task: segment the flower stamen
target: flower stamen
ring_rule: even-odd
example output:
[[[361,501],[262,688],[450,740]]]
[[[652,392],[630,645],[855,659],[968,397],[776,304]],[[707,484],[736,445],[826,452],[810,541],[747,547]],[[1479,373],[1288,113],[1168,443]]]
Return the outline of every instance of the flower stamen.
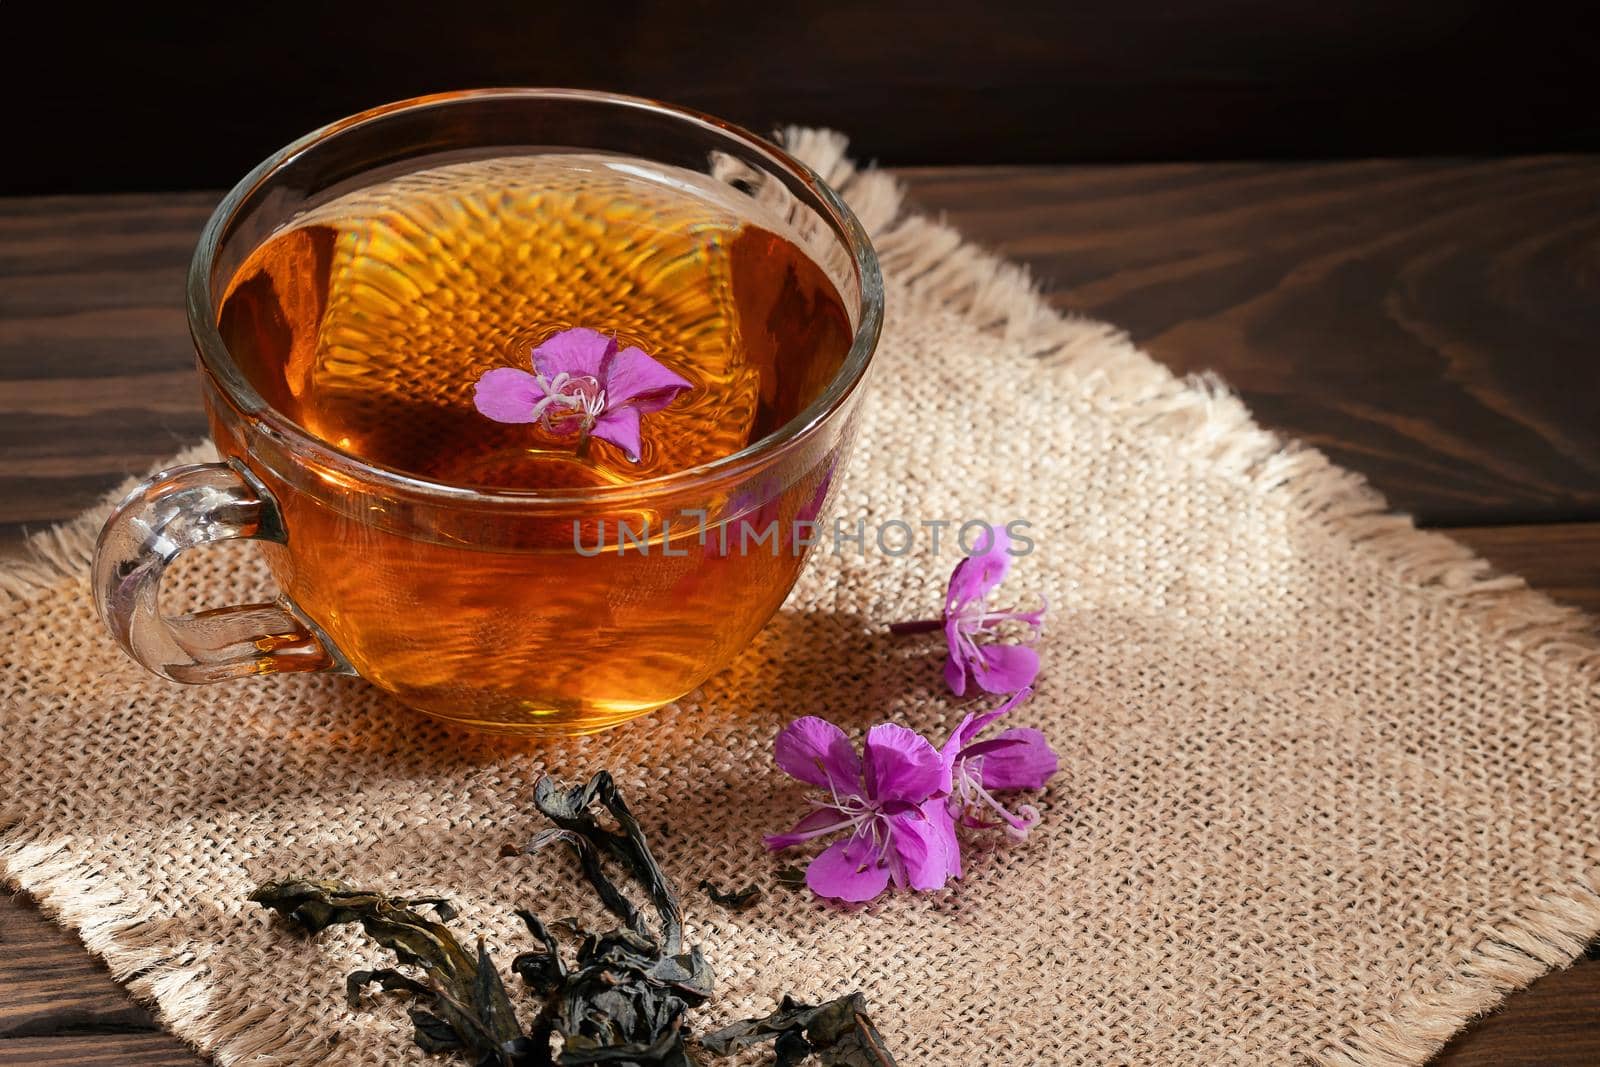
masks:
[[[1000,824],[984,821],[980,814],[986,809],[998,817],[1004,825],[1009,836],[1021,841],[1043,818],[1037,808],[1030,804],[1020,804],[1014,814],[983,785],[982,755],[968,757],[959,755],[953,770],[952,797],[963,824],[973,829],[990,828]]]

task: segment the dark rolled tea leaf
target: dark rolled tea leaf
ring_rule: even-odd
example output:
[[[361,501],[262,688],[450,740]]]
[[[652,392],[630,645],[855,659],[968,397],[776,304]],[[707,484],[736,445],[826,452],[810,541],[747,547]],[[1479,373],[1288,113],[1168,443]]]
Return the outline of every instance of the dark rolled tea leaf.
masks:
[[[443,923],[453,921],[458,914],[447,899],[438,897],[399,898],[353,888],[335,880],[285,879],[266,882],[249,895],[248,899],[273,909],[296,926],[311,934],[319,933],[329,925],[357,922],[381,904],[404,909],[425,906],[432,908]]]
[[[427,903],[442,916],[454,916],[454,910],[437,898],[397,898],[331,881],[292,879],[265,883],[249,896],[251,900],[271,909],[312,935],[334,924],[357,923],[378,943],[394,952],[401,963],[421,967],[426,983],[388,969],[354,973],[347,982],[347,996],[356,999],[368,983],[426,998],[429,1006],[422,1023],[416,1023],[418,1040],[439,1049],[469,1049],[479,1054],[479,1064],[504,1067],[533,1067],[536,1063],[498,975],[481,940],[474,955],[467,952],[446,927],[415,912],[410,905]],[[446,1042],[440,1023],[454,1035],[454,1044]]]
[[[681,910],[676,891],[655,860],[642,831],[606,772],[600,772],[583,785],[566,790],[543,778],[535,787],[535,804],[557,827],[539,833],[522,852],[532,852],[559,841],[569,847],[603,905],[626,925],[604,933],[586,930],[573,918],[551,924],[581,939],[572,967],[565,967],[549,930],[536,917],[524,912],[521,917],[544,948],[519,957],[514,967],[532,989],[550,996],[540,1024],[562,1039],[557,1064],[693,1065],[684,1045],[684,1014],[711,996],[712,973],[699,949],[683,952]],[[660,922],[656,930],[606,868],[611,863],[648,897]],[[600,821],[608,814],[615,829]]]
[[[558,947],[553,936],[538,917],[525,909],[519,909],[516,913],[543,947],[539,950],[520,953],[513,959],[512,969],[534,992],[548,996],[558,989],[566,977],[567,971],[560,957]]]
[[[686,1014],[712,996],[712,972],[699,948],[683,949],[680,900],[607,772],[600,772],[582,786],[564,790],[544,778],[536,785],[535,804],[556,825],[507,855],[519,855],[560,841],[568,847],[603,905],[624,925],[597,933],[570,916],[546,923],[527,909],[516,912],[539,947],[517,954],[511,968],[544,1003],[532,1027],[524,1032],[481,938],[470,954],[446,927],[413,909],[428,906],[446,923],[456,915],[447,902],[437,897],[401,898],[353,888],[337,881],[293,879],[264,883],[249,897],[312,935],[333,924],[357,924],[404,965],[420,968],[422,978],[391,968],[355,971],[346,982],[347,999],[354,1008],[369,985],[417,999],[423,1005],[409,1010],[416,1045],[429,1053],[468,1055],[477,1067],[699,1067],[688,1050]],[[778,1067],[794,1067],[815,1057],[822,1067],[894,1067],[858,993],[814,1007],[785,998],[780,1009],[765,1018],[745,1020],[703,1040],[704,1049],[719,1056],[771,1040]],[[760,894],[755,886],[727,895],[705,881],[710,898],[723,906],[746,907]],[[659,922],[652,923],[624,890],[629,883],[648,897]],[[569,962],[563,957],[556,933],[579,942]]]
[[[793,890],[803,889],[806,885],[804,869],[794,865],[787,865],[775,871],[775,879],[778,884]]]
[[[742,1020],[701,1039],[702,1046],[713,1055],[724,1056],[765,1041],[775,1041],[776,1064],[786,1067],[804,1062],[806,1055],[816,1055],[822,1067],[895,1067],[895,1062],[868,1016],[864,997],[858,992],[818,1005],[803,1004],[785,996],[779,1008],[765,1017]]]
[[[602,869],[602,856],[618,863],[649,896],[661,920],[659,943],[668,955],[680,951],[682,931],[681,908],[675,888],[661,870],[650,851],[642,829],[625,804],[609,772],[600,771],[583,785],[564,790],[548,777],[541,777],[535,787],[534,806],[561,829],[540,834],[523,851],[535,851],[558,839],[572,846],[586,875],[608,909],[621,918],[633,929],[649,936],[642,917]],[[608,812],[619,828],[614,830],[603,827],[593,810],[596,801]]]
[[[443,1019],[426,1011],[413,1009],[409,1013],[413,1026],[413,1041],[424,1051],[436,1054],[456,1052],[466,1049],[453,1027]]]
[[[699,885],[714,903],[736,911],[744,910],[761,899],[762,891],[757,884],[752,884],[734,892],[725,892],[709,880],[702,880]]]

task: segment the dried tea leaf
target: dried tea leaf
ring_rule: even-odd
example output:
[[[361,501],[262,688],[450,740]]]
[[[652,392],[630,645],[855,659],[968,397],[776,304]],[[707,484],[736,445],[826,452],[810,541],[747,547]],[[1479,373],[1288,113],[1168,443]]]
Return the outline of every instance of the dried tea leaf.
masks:
[[[411,994],[430,999],[434,996],[434,988],[404,973],[392,969],[359,970],[348,976],[346,984],[347,1001],[352,1010],[360,1007],[361,993],[366,986],[376,984],[386,992]],[[420,1048],[431,1053],[440,1053],[461,1051],[467,1048],[453,1027],[445,1020],[425,1010],[411,1009],[409,1013],[414,1029],[413,1040]]]
[[[786,1030],[779,1034],[774,1044],[774,1067],[797,1067],[810,1057],[812,1051],[810,1043],[806,1039],[801,1030]]]
[[[794,865],[788,865],[778,869],[774,875],[776,883],[790,889],[803,889],[806,885],[804,869]]]
[[[309,934],[319,933],[328,926],[356,922],[381,904],[404,909],[426,906],[431,907],[443,923],[453,921],[458,914],[447,899],[439,897],[390,897],[380,893],[355,889],[336,880],[286,879],[264,883],[247,898],[272,909]]]
[[[820,1005],[805,1030],[805,1037],[819,1057],[821,1067],[895,1067],[895,1061],[867,1012],[864,996],[858,992]]]
[[[698,1067],[687,1048],[686,1013],[711,997],[713,974],[698,947],[683,951],[680,902],[608,773],[600,772],[582,786],[563,790],[545,778],[536,785],[535,804],[556,826],[535,836],[526,849],[507,849],[512,856],[560,842],[570,848],[603,905],[625,925],[595,933],[570,916],[547,923],[527,910],[517,911],[539,947],[516,956],[511,968],[545,1004],[525,1034],[481,939],[469,954],[446,927],[413,910],[428,905],[446,923],[456,915],[447,902],[437,897],[400,898],[353,888],[339,882],[295,879],[265,883],[249,897],[310,934],[335,924],[356,923],[404,964],[421,968],[421,978],[391,968],[357,971],[347,979],[347,999],[355,1007],[368,985],[419,999],[426,1006],[410,1009],[415,1043],[427,1052],[468,1054],[478,1067]],[[823,1067],[893,1067],[894,1063],[867,1015],[859,993],[814,1007],[788,999],[771,1015],[738,1023],[703,1040],[706,1050],[719,1055],[772,1040],[777,1067],[795,1067],[815,1056]],[[754,886],[730,895],[703,881],[714,902],[732,907],[747,907],[760,893]],[[624,891],[630,885],[648,897],[658,921],[653,924]],[[570,965],[563,957],[555,933],[579,941]],[[607,867],[621,868],[620,881]]]
[[[529,912],[520,914],[543,949],[519,956],[512,966],[535,992],[550,996],[534,1039],[557,1033],[563,1041],[557,1064],[694,1065],[684,1046],[684,1014],[710,997],[713,977],[700,950],[681,951],[682,915],[675,889],[659,867],[640,828],[605,771],[582,786],[564,790],[544,778],[535,787],[535,804],[557,827],[538,834],[523,851],[533,851],[559,841],[570,848],[605,908],[623,920],[625,927],[605,932],[588,931],[571,918],[550,925],[582,938],[570,969],[562,961],[550,929]],[[606,869],[612,863],[649,898],[660,921],[656,930]],[[603,824],[597,806],[617,824],[615,830]]]
[[[468,953],[443,924],[424,918],[410,906],[427,903],[442,916],[454,916],[454,910],[437,898],[397,898],[325,880],[293,879],[264,883],[248,898],[271,909],[312,935],[334,924],[357,923],[379,944],[394,951],[400,963],[421,967],[427,982],[417,981],[391,969],[355,973],[347,983],[347,996],[358,999],[361,988],[370,983],[428,998],[428,1010],[417,1026],[418,1041],[440,1049],[467,1049],[479,1054],[479,1063],[488,1067],[533,1067],[538,1063],[511,1006],[502,983],[480,940],[476,955]],[[453,1044],[446,1039],[440,1024],[454,1035]]]
[[[414,1009],[408,1012],[413,1024],[413,1040],[418,1047],[429,1053],[438,1054],[462,1051],[466,1049],[455,1031],[447,1021],[427,1011]]]
[[[711,900],[717,904],[735,911],[742,911],[756,903],[762,897],[762,891],[758,885],[751,884],[740,890],[731,893],[723,891],[708,879],[703,879],[698,886],[705,891]]]
[[[702,1046],[714,1056],[724,1056],[768,1040],[775,1041],[776,1063],[781,1067],[802,1063],[807,1055],[816,1055],[822,1067],[895,1067],[895,1062],[866,1012],[865,998],[858,992],[818,1005],[806,1005],[786,996],[777,1010],[764,1017],[742,1020],[701,1039]]]
[[[649,896],[661,921],[659,942],[667,954],[676,954],[681,947],[682,928],[681,909],[675,888],[665,876],[650,851],[641,828],[625,804],[609,772],[600,771],[583,785],[564,790],[547,777],[541,777],[535,787],[535,807],[560,828],[537,835],[523,851],[533,852],[558,839],[572,847],[586,875],[607,908],[640,934],[650,935],[641,914],[603,871],[602,857],[618,863]],[[619,827],[615,831],[602,826],[592,808],[597,800]]]
[[[393,969],[384,968],[373,970],[359,970],[351,973],[346,980],[346,1001],[353,1010],[360,1007],[361,993],[367,985],[378,984],[385,992],[408,992],[426,997],[432,995],[432,988],[412,977]]]
[[[536,993],[547,996],[559,989],[567,974],[554,938],[538,917],[523,908],[516,912],[541,945],[542,950],[519,953],[513,960],[512,969]]]

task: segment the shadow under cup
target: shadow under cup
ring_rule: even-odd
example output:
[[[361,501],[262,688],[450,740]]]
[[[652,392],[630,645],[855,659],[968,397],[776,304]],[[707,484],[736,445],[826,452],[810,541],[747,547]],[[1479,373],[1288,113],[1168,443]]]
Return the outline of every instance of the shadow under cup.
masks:
[[[189,276],[188,303],[212,433],[225,462],[164,471],[136,490],[106,523],[95,562],[95,592],[106,624],[134,658],[166,677],[195,682],[308,669],[358,674],[414,708],[472,727],[509,733],[565,735],[605,729],[677,699],[729,664],[776,611],[797,578],[812,544],[828,544],[827,499],[851,448],[864,376],[881,326],[882,288],[875,256],[854,215],[812,172],[770,144],[716,120],[646,101],[578,91],[510,90],[447,94],[376,109],[318,131],[267,160],[226,197],[205,229]],[[542,491],[486,491],[429,481],[365,462],[315,437],[267,402],[223,342],[217,324],[221,299],[238,265],[267,237],[300,214],[366,186],[448,163],[555,151],[611,154],[698,172],[758,206],[832,280],[855,333],[838,372],[804,410],[770,434],[724,459],[632,484]],[[157,604],[161,571],[180,550],[227,537],[258,538],[283,595],[276,602],[163,618]]]

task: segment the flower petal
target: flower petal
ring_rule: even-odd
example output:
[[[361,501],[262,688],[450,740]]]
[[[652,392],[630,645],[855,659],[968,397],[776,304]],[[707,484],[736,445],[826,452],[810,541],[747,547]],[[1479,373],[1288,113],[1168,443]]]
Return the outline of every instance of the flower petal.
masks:
[[[870,900],[879,895],[887,886],[890,875],[889,868],[876,854],[870,835],[857,835],[831,846],[816,857],[809,865],[806,874],[807,885],[819,896],[855,902]]]
[[[778,767],[797,780],[837,792],[842,796],[860,796],[861,762],[849,740],[839,727],[817,716],[806,716],[791,722],[778,735],[774,743],[774,758]]]
[[[968,713],[949,736],[940,750],[941,762],[941,784],[939,792],[949,794],[953,787],[953,767],[962,750],[968,743],[968,739],[975,731],[969,727],[975,717]]]
[[[893,855],[891,873],[898,886],[909,885],[918,891],[931,891],[942,887],[948,879],[951,861],[950,850],[958,848],[952,826],[947,826],[948,815],[943,819],[929,816],[924,809],[915,813],[892,817],[887,820],[890,827],[890,848]],[[944,808],[942,800],[924,802],[924,806],[940,810]]]
[[[1038,654],[1033,648],[1023,645],[991,645],[980,649],[981,662],[975,665],[973,676],[979,687],[988,693],[1009,694],[1029,686],[1037,675],[1040,664]]]
[[[532,412],[535,402],[543,397],[544,393],[531,373],[515,368],[496,368],[485,373],[476,384],[474,394],[474,405],[480,413],[495,421],[505,423],[526,423],[535,421]]]
[[[638,462],[642,445],[639,410],[631,406],[610,407],[597,418],[590,431],[593,436],[610,442],[620,448],[630,462]]]
[[[652,413],[668,406],[679,393],[692,387],[692,383],[636,347],[630,346],[617,353],[606,368],[602,385],[605,390],[607,407],[612,408],[626,404],[635,407],[642,414]]]
[[[1031,728],[1013,728],[1002,732],[995,740],[1014,742],[989,752],[982,757],[982,783],[985,788],[993,790],[1041,789],[1058,770],[1059,760],[1041,731]]]
[[[959,844],[956,834],[954,818],[949,806],[949,799],[940,797],[925,802],[924,811],[930,821],[935,824],[935,831],[945,845],[946,855],[946,873],[948,877],[958,879],[962,878],[962,867]]]
[[[963,656],[953,648],[950,655],[946,662],[944,668],[944,676],[948,686],[955,696],[964,696],[969,680],[969,673]]]
[[[961,605],[981,599],[999,585],[1009,571],[1011,560],[1008,550],[1011,542],[1003,526],[990,526],[992,536],[974,546],[984,550],[962,559],[952,573],[946,597],[946,614],[950,614]]]
[[[865,796],[878,802],[900,800],[919,805],[940,788],[943,772],[943,762],[937,750],[921,735],[899,724],[883,723],[870,728],[865,740],[862,767],[862,780]]]
[[[799,844],[835,829],[842,829],[850,825],[849,816],[836,808],[830,806],[815,810],[800,819],[789,832],[764,837],[764,843],[769,850],[777,851]]]
[[[947,615],[944,626],[946,640],[948,648],[948,658],[944,667],[945,680],[954,695],[963,696],[971,679],[972,669],[970,649],[971,645],[960,631],[959,621],[955,616]]]
[[[968,744],[991,723],[1009,712],[1032,696],[1034,690],[1024,687],[1011,694],[1000,705],[989,711],[970,718],[970,725],[964,723],[965,733],[962,743],[963,748]]]
[[[580,327],[562,331],[551,336],[530,351],[533,369],[550,379],[563,372],[574,376],[588,376],[600,380],[602,362],[607,352],[615,343],[612,337],[592,329]]]

